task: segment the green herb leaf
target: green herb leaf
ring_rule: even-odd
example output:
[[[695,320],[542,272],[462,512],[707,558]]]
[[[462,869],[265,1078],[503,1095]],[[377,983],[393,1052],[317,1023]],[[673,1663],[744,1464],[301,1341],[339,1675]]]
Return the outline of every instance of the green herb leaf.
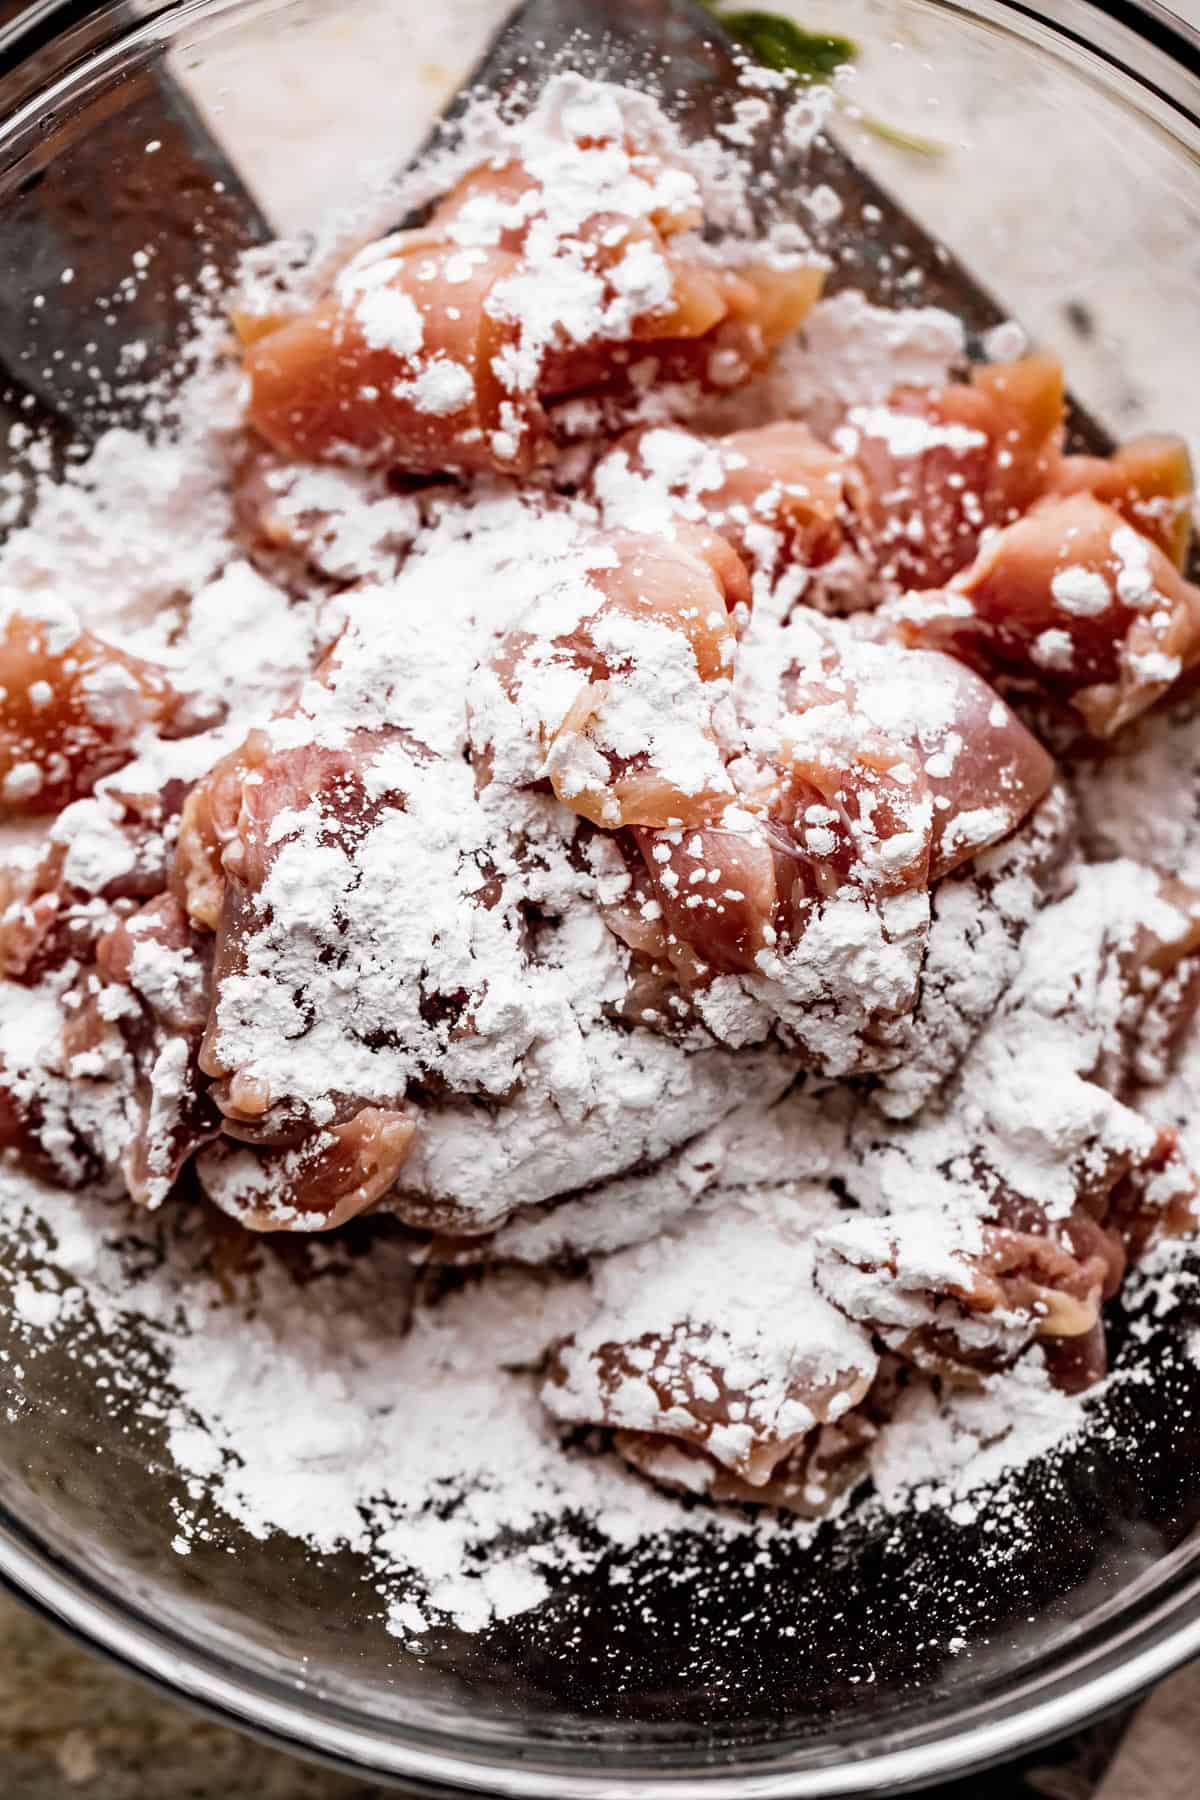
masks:
[[[829,82],[838,69],[857,60],[860,46],[846,37],[806,30],[787,17],[759,9],[724,12],[721,0],[701,0],[729,34],[768,67],[787,74],[805,86]],[[852,113],[863,129],[895,147],[927,157],[942,155],[948,146],[934,139],[902,128],[855,108]]]
[[[839,68],[853,61],[858,53],[858,46],[848,38],[805,30],[791,19],[761,10],[745,10],[719,14],[721,25],[766,66],[789,74],[804,84],[827,82]]]

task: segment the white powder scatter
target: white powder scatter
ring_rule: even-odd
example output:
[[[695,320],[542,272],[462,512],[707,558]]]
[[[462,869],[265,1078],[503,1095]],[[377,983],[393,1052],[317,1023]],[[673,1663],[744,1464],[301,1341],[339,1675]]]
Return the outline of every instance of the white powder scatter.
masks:
[[[4,800],[15,805],[26,803],[36,797],[43,787],[44,773],[41,765],[33,761],[23,761],[14,764],[3,777],[2,791]]]
[[[216,578],[200,587],[191,597],[185,629],[174,649],[183,682],[250,721],[261,717],[265,707],[286,704],[309,671],[319,643],[319,619],[312,608],[299,605],[242,559],[230,561]]]
[[[860,293],[850,290],[819,302],[806,319],[798,343],[783,348],[770,379],[771,409],[777,416],[802,415],[820,429],[832,427],[851,406],[881,404],[898,386],[942,386],[965,353],[962,323],[950,312],[930,306],[894,311],[873,306]]]
[[[819,225],[828,226],[841,217],[843,209],[841,198],[832,187],[823,182],[813,187],[805,197],[805,204],[814,219]]]
[[[971,850],[995,841],[1004,834],[1008,812],[1001,806],[979,808],[958,814],[946,829],[942,840],[948,852]]]
[[[1051,581],[1051,592],[1055,602],[1060,610],[1076,617],[1096,617],[1104,613],[1112,602],[1112,593],[1102,573],[1079,566],[1070,566],[1055,573]]]
[[[86,600],[89,627],[126,650],[153,656],[162,642],[164,626],[180,596],[195,592],[220,569],[232,549],[227,488],[231,435],[237,419],[236,384],[225,375],[197,377],[188,426],[176,442],[159,440],[150,454],[142,437],[121,427],[101,436],[86,463],[62,483],[41,482],[36,513],[28,526],[11,534],[0,549],[0,592],[28,597],[75,594]]]
[[[384,476],[368,471],[329,465],[283,465],[269,469],[264,478],[265,493],[262,520],[271,536],[303,548],[314,572],[338,582],[391,576],[420,526],[419,509],[412,499],[390,493]]]
[[[1130,655],[1127,659],[1127,664],[1138,681],[1153,685],[1168,686],[1178,678],[1182,671],[1181,657],[1160,651],[1148,651]]]
[[[136,853],[126,834],[120,830],[111,807],[101,798],[77,801],[61,813],[52,828],[52,841],[66,846],[63,870],[68,883],[86,893],[95,893],[133,873],[136,866]]]
[[[792,149],[799,151],[807,150],[824,127],[834,106],[836,97],[833,87],[820,85],[805,88],[789,106],[784,116],[783,129],[785,140]]]
[[[1150,549],[1148,541],[1130,527],[1122,526],[1112,532],[1111,549],[1118,566],[1116,583],[1117,595],[1124,605],[1138,611],[1148,611],[1161,601],[1154,584],[1150,566]]]
[[[419,350],[423,341],[423,321],[417,306],[409,296],[384,285],[364,285],[354,301],[354,313],[369,348],[392,352],[399,357],[409,357]],[[338,285],[344,291],[350,287],[350,280],[344,275]]]
[[[404,391],[410,395],[419,410],[440,416],[451,414],[468,406],[474,394],[474,377],[464,365],[443,359],[432,362],[410,383],[404,384]]]
[[[436,1621],[474,1631],[540,1602],[556,1575],[585,1568],[603,1553],[565,1539],[557,1554],[548,1532],[568,1512],[591,1519],[609,1542],[631,1545],[673,1528],[743,1534],[751,1527],[737,1518],[688,1521],[678,1505],[608,1458],[566,1456],[528,1373],[587,1310],[586,1288],[567,1278],[501,1272],[434,1305],[411,1308],[411,1282],[404,1255],[382,1245],[355,1262],[313,1247],[314,1279],[299,1293],[280,1266],[269,1259],[253,1279],[253,1306],[225,1303],[189,1269],[187,1232],[165,1266],[132,1278],[117,1246],[128,1227],[92,1202],[65,1196],[56,1222],[77,1266],[87,1245],[86,1302],[110,1337],[109,1354],[120,1367],[123,1316],[136,1315],[166,1361],[165,1385],[146,1404],[165,1419],[169,1452],[195,1483],[196,1512],[183,1508],[177,1550],[184,1555],[214,1502],[255,1539],[285,1531],[327,1554],[348,1548],[367,1558],[393,1632],[406,1641]],[[30,1353],[68,1327],[82,1292],[73,1286],[63,1298],[21,1282],[16,1308],[30,1335]],[[0,1226],[18,1232],[42,1198],[28,1183],[0,1176]],[[457,1500],[453,1509],[430,1511],[430,1494]]]
[[[57,1322],[62,1306],[61,1296],[54,1290],[35,1287],[30,1281],[20,1281],[13,1290],[12,1303],[18,1315],[25,1323],[39,1330],[45,1330]]]
[[[918,415],[895,411],[884,406],[854,407],[849,414],[848,424],[834,434],[835,444],[852,456],[863,438],[878,438],[894,458],[917,457],[937,448],[956,454],[962,454],[986,444],[982,433],[960,424],[943,424]]]
[[[871,1453],[871,1473],[882,1504],[889,1510],[938,1508],[949,1513],[956,1523],[970,1524],[977,1514],[979,1490],[990,1488],[1052,1450],[1065,1448],[1086,1424],[1083,1400],[1054,1388],[1038,1355],[1029,1355],[1008,1371],[983,1378],[978,1387],[952,1392],[941,1402],[930,1389],[918,1386],[903,1394],[891,1419],[882,1428]]]
[[[1029,342],[1027,333],[1018,321],[1009,319],[991,328],[984,334],[983,343],[986,355],[992,362],[1003,362],[1016,360],[1027,352]]]
[[[1074,665],[1074,645],[1070,632],[1056,628],[1051,628],[1040,633],[1034,642],[1031,651],[1032,660],[1040,667],[1048,671],[1069,671]]]
[[[498,477],[391,486],[386,470],[293,466],[239,437],[237,379],[205,362],[182,396],[180,432],[153,445],[115,430],[0,548],[0,615],[31,613],[59,655],[87,628],[163,666],[180,708],[50,826],[45,867],[22,838],[6,894],[4,954],[32,960],[0,988],[4,1096],[74,1194],[0,1166],[0,1281],[29,1371],[67,1359],[98,1396],[131,1392],[182,1478],[169,1544],[184,1559],[225,1533],[360,1557],[388,1633],[418,1654],[447,1623],[470,1633],[543,1607],[566,1579],[598,1579],[611,1553],[654,1544],[661,1563],[698,1539],[805,1548],[808,1514],[855,1503],[870,1477],[883,1516],[936,1509],[968,1528],[987,1489],[1087,1433],[1090,1406],[1054,1387],[1044,1349],[1051,1312],[1086,1337],[1096,1309],[1038,1261],[1066,1258],[1117,1174],[1142,1177],[1148,1223],[1185,1194],[1179,1164],[1161,1165],[1165,1131],[1200,1159],[1200,1057],[1171,1038],[1199,909],[1157,871],[1200,880],[1200,817],[1177,797],[1200,769],[1195,721],[1147,722],[1104,767],[1074,766],[1083,846],[1063,779],[1027,773],[1016,715],[963,665],[885,640],[876,619],[818,616],[801,567],[777,576],[779,485],[736,520],[756,569],[750,610],[714,579],[682,610],[641,566],[616,604],[617,527],[670,558],[732,470],[685,422],[800,418],[849,457],[874,438],[897,460],[977,452],[982,434],[890,407],[897,386],[939,385],[964,366],[961,323],[939,308],[887,311],[848,291],[817,305],[767,373],[740,393],[741,359],[722,347],[706,371],[718,395],[648,393],[636,459],[590,400],[576,403],[580,437],[524,487]],[[670,306],[674,279],[652,223],[660,214],[744,227],[746,192],[735,158],[766,117],[764,73],[717,144],[687,148],[649,100],[572,76],[552,85],[521,141],[541,198],[497,200],[485,182],[450,223],[445,283],[465,297],[486,253],[516,232],[527,246],[491,297],[496,454],[515,459],[547,353],[622,335]],[[390,283],[401,243],[392,237],[356,254],[333,283],[368,348],[403,362],[394,392],[433,419],[470,410],[475,375],[427,339],[422,310]],[[253,734],[230,815],[213,802],[219,942],[182,924],[178,878],[165,911],[182,935],[161,941],[133,909],[164,897],[183,792]],[[232,1273],[212,1246],[207,1206],[171,1203],[177,1129],[208,1202],[256,1228],[324,1228],[341,1152],[366,1113],[383,1170],[355,1168],[366,1233],[278,1245],[243,1237]],[[1062,567],[1050,595],[1067,621],[1157,605],[1144,540],[1124,527],[1112,534],[1113,578]],[[479,111],[442,174],[511,153],[521,127]],[[95,717],[130,724],[138,685],[113,663],[89,680]],[[676,920],[747,907],[737,943],[701,956]],[[689,228],[672,244],[721,275],[749,252]],[[787,141],[810,143],[833,99],[814,88],[788,107]],[[1047,672],[1071,667],[1072,633],[1051,627],[1032,651]],[[805,792],[781,844],[765,774]],[[3,777],[6,800],[35,798],[44,769],[18,758]],[[1179,660],[1155,651],[1128,660],[1133,677],[1168,684]],[[814,227],[837,225],[838,195],[820,186],[804,197]],[[787,268],[810,247],[799,232],[772,237],[766,261]],[[588,234],[597,218],[633,221],[604,239],[603,273]],[[993,359],[1022,347],[1011,323],[987,336]],[[1165,1317],[1174,1289],[1151,1263],[1152,1299]],[[143,1213],[126,1204],[139,1156]],[[716,1493],[769,1508],[706,1505]]]

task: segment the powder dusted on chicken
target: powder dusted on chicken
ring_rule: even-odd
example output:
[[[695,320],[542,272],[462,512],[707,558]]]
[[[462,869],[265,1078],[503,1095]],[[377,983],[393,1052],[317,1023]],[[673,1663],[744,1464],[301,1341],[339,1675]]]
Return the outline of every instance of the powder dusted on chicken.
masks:
[[[9,610],[0,626],[0,816],[52,813],[90,791],[98,778],[126,762],[141,730],[167,726],[180,701],[164,669],[125,653],[82,627],[68,607],[54,607],[44,616]]]
[[[1073,880],[1077,821],[1068,791],[1060,779],[1011,836],[963,864],[933,889],[918,1001],[912,1013],[889,1034],[895,1065],[876,1074],[873,1101],[887,1116],[904,1120],[929,1103],[960,1067],[967,1050],[990,1019],[1018,973],[1027,932],[1044,907],[1058,899]]]
[[[998,534],[943,594],[917,595],[896,604],[894,617],[909,640],[942,647],[1069,705],[1095,738],[1108,738],[1168,693],[1200,658],[1200,589],[1187,580],[1152,539],[1135,530],[1116,509],[1083,492],[1040,502],[1028,515]]]
[[[947,1228],[940,1244],[913,1221],[857,1219],[832,1230],[821,1241],[819,1278],[826,1296],[880,1335],[894,1352],[927,1372],[958,1377],[1006,1365],[1035,1339],[1076,1341],[1090,1338],[1099,1324],[1101,1304],[1115,1293],[1125,1269],[1125,1255],[1118,1233],[1105,1231],[1082,1209],[1064,1222],[1049,1222],[1033,1208],[1026,1228],[984,1222],[976,1230],[961,1224]],[[1102,1336],[1099,1365],[1090,1372],[1092,1381],[1105,1373]]]
[[[737,798],[701,825],[634,831],[644,893],[635,918],[623,900],[613,925],[641,957],[673,971],[716,1034],[752,1032],[771,1020],[826,1074],[843,1075],[892,1066],[889,1039],[916,1004],[929,921],[929,887],[958,865],[1013,832],[1048,789],[1054,768],[1045,751],[992,690],[947,657],[907,652],[892,642],[873,643],[840,622],[799,615],[787,628],[750,629],[734,686],[738,725],[728,763]],[[739,1008],[724,977],[734,979],[746,1003]]]
[[[869,542],[879,574],[891,588],[931,587],[947,581],[973,560],[985,530],[1010,523],[1053,485],[1060,465],[1064,423],[1064,388],[1061,368],[1052,356],[1032,356],[1016,362],[975,367],[968,380],[939,389],[902,389],[884,405],[851,409],[845,424],[834,434],[837,447],[857,465],[861,484],[859,528]]]
[[[802,421],[781,421],[712,438],[698,435],[681,427],[652,426],[628,435],[601,459],[592,474],[591,485],[609,524],[633,528],[671,511],[714,529],[730,542],[768,592],[787,570],[803,571],[829,563],[843,546],[859,477],[855,464],[819,440]]]
[[[227,755],[187,796],[174,875],[194,921],[214,933],[212,994],[200,1065],[223,1116],[223,1134],[246,1149],[213,1148],[198,1165],[208,1191],[237,1215],[308,1230],[321,1211],[315,1194],[347,1126],[371,1107],[418,1124],[390,1195],[375,1180],[346,1182],[356,1205],[386,1200],[414,1224],[471,1235],[490,1232],[511,1212],[666,1152],[736,1104],[760,1078],[705,1042],[685,1048],[611,1022],[624,980],[620,947],[604,926],[595,900],[625,882],[618,857],[542,784],[512,783],[502,754],[475,755],[480,678],[492,670],[503,628],[517,622],[532,592],[570,622],[607,608],[623,562],[566,513],[501,491],[449,511],[423,533],[398,578],[344,595],[345,628],[296,703]],[[680,640],[707,673],[716,673],[730,627],[724,596],[705,558],[670,543],[650,548],[683,585],[664,579],[662,603],[682,608]],[[290,1198],[270,1212],[271,1169]]]
[[[750,1488],[761,1487],[785,1459],[821,1424],[839,1419],[862,1398],[879,1365],[868,1335],[823,1300],[812,1283],[812,1230],[831,1207],[827,1193],[780,1189],[754,1204],[733,1200],[715,1212],[702,1209],[646,1246],[618,1253],[598,1264],[592,1278],[596,1314],[557,1350],[543,1398],[554,1415],[564,1421],[597,1424],[674,1440],[702,1451]]]
[[[422,509],[416,496],[393,491],[386,471],[362,469],[339,464],[297,465],[260,442],[254,442],[240,459],[234,474],[233,501],[236,528],[249,560],[290,589],[303,593],[315,574],[339,584],[361,579],[389,577],[395,574],[422,524]]]
[[[1044,910],[1025,937],[1019,974],[969,1052],[948,1094],[906,1127],[873,1128],[865,1117],[855,1127],[857,1171],[847,1174],[848,1191],[862,1209],[820,1232],[816,1279],[830,1300],[883,1335],[892,1349],[923,1366],[994,1367],[1015,1357],[1034,1338],[1091,1341],[1070,1379],[1097,1378],[1105,1370],[1100,1308],[1118,1285],[1128,1254],[1141,1254],[1150,1240],[1194,1229],[1196,1182],[1178,1148],[1177,1137],[1130,1104],[1142,1041],[1158,1042],[1160,1007],[1174,1024],[1175,974],[1195,980],[1198,897],[1136,865],[1113,863],[1080,870],[1076,891]]]
[[[747,613],[748,581],[736,553],[715,533],[672,523],[661,538],[624,532],[605,535],[588,552],[587,586],[583,591],[552,589],[537,597],[502,641],[493,667],[476,686],[482,753],[507,780],[521,780],[523,760],[530,780],[547,779],[560,800],[598,826],[664,825],[673,820],[703,818],[734,793],[718,743],[716,711],[728,705],[737,632]],[[531,755],[512,754],[523,742]]]
[[[200,1049],[207,1018],[212,944],[192,926],[177,898],[165,893],[113,927],[96,944],[96,971],[110,987],[97,997],[94,1019],[116,1018],[136,1071],[136,1128],[122,1159],[122,1171],[132,1197],[144,1205],[157,1206],[169,1196],[182,1169],[199,1148],[218,1135],[222,1118],[201,1072]],[[136,1004],[120,1007],[114,989],[124,989]],[[76,1031],[82,1021],[78,1014],[72,1023]]]
[[[1024,720],[1072,706],[1098,740],[1185,680],[1197,659],[1195,593],[1180,574],[1191,472],[1174,440],[1141,440],[1104,459],[1064,454],[1062,371],[1043,355],[966,372],[962,329],[932,307],[888,313],[847,292],[809,312],[822,282],[798,229],[747,241],[752,197],[733,142],[688,145],[648,99],[565,77],[527,119],[470,114],[424,223],[279,280],[261,305],[233,309],[243,355],[180,398],[180,443],[145,445],[136,557],[121,538],[132,461],[108,447],[0,551],[10,635],[8,810],[64,807],[42,845],[16,839],[0,888],[0,1149],[25,1171],[155,1208],[182,1198],[255,1232],[330,1233],[370,1211],[413,1334],[373,1365],[384,1408],[427,1420],[415,1467],[465,1390],[489,1397],[500,1368],[536,1459],[674,1520],[666,1491],[820,1517],[856,1490],[896,1417],[974,1390],[1010,1417],[1021,1396],[1084,1388],[1106,1368],[1105,1305],[1130,1261],[1196,1222],[1187,1105],[1157,1092],[1191,1056],[1200,988],[1200,908],[1183,859],[1163,873],[1126,857],[1145,776],[1095,853],[1099,745],[1056,764]],[[1069,791],[1092,789],[1092,835],[1079,843]],[[175,558],[160,516],[175,509],[187,555]]]
[[[1107,458],[1072,454],[1061,459],[1052,481],[1053,492],[1063,494],[1086,492],[1115,509],[1136,530],[1156,544],[1179,568],[1183,567],[1191,535],[1191,506],[1194,490],[1191,459],[1184,439],[1157,433],[1129,440]]]
[[[702,193],[693,173],[631,143],[617,104],[602,119],[593,107],[572,125],[572,108],[535,112],[516,155],[501,153],[463,178],[420,229],[396,233],[364,248],[338,275],[331,294],[298,318],[244,324],[249,421],[278,451],[294,457],[395,464],[410,472],[486,469],[528,472],[545,447],[547,405],[568,395],[609,388],[643,389],[655,372],[724,389],[747,381],[820,295],[821,273],[800,260],[735,266],[704,242]]]

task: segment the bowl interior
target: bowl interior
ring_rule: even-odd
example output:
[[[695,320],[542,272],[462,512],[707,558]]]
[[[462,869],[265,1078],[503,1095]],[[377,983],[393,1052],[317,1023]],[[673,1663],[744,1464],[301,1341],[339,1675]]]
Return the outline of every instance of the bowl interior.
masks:
[[[86,1305],[50,1343],[29,1332],[27,1292],[47,1266],[87,1290],[69,1258],[68,1208],[102,1206],[46,1195],[36,1224],[24,1208],[0,1209],[0,1372],[8,1413],[0,1480],[0,1565],[37,1577],[43,1599],[142,1663],[250,1721],[386,1772],[455,1773],[509,1791],[638,1793],[672,1776],[696,1790],[756,1770],[795,1794],[864,1791],[882,1754],[912,1754],[900,1773],[948,1768],[979,1751],[986,1729],[1053,1701],[1061,1728],[1095,1696],[1116,1698],[1120,1663],[1195,1622],[1200,1582],[1193,1530],[1200,1518],[1200,1283],[1185,1267],[1168,1313],[1135,1287],[1119,1325],[1118,1378],[1098,1402],[1087,1441],[1049,1466],[1039,1463],[975,1506],[895,1519],[871,1510],[810,1542],[784,1530],[766,1540],[612,1549],[536,1608],[478,1634],[431,1630],[415,1654],[390,1634],[369,1565],[351,1550],[321,1559],[280,1533],[261,1541],[216,1511],[180,1554],[179,1509],[196,1504],[169,1451],[174,1418],[152,1336],[119,1307]],[[1129,69],[1145,67],[1151,86],[1070,41],[1087,8],[1062,6],[1062,31],[998,3],[962,10],[914,0],[844,0],[823,23],[862,45],[840,130],[848,146],[973,268],[1038,340],[1063,353],[1076,394],[1119,435],[1162,426],[1200,436],[1200,336],[1194,329],[1200,254],[1200,134],[1173,102],[1163,68],[1129,38]],[[325,209],[349,207],[407,157],[504,12],[503,0],[453,0],[448,12],[376,1],[249,0],[151,9],[140,28],[77,33],[10,67],[0,94],[0,205],[19,218],[59,190],[76,196],[62,230],[99,257],[87,172],[106,149],[127,159],[132,232],[105,250],[105,282],[136,241],[169,246],[212,200],[154,173],[139,75],[168,65],[276,230],[301,232]],[[204,1282],[194,1217],[129,1222],[110,1207],[104,1228],[133,1268],[160,1261],[180,1284]],[[178,261],[164,255],[138,289],[135,318],[168,368],[187,314]],[[62,273],[0,234],[10,317],[34,320],[34,297]],[[210,247],[254,233],[233,204],[203,218]],[[854,111],[937,144],[913,150],[882,139]],[[118,313],[110,329],[117,351],[134,315]]]

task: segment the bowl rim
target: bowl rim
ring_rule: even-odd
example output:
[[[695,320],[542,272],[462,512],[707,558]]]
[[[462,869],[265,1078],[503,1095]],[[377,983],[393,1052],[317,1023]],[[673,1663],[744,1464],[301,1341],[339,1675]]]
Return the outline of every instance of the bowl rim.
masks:
[[[766,1770],[749,1765],[636,1775],[568,1769],[561,1763],[534,1769],[519,1750],[507,1763],[498,1762],[496,1744],[481,1744],[475,1756],[448,1746],[429,1749],[406,1739],[370,1733],[291,1697],[283,1686],[243,1669],[232,1676],[219,1658],[64,1563],[0,1505],[0,1582],[49,1621],[165,1695],[282,1750],[331,1766],[341,1772],[399,1783],[428,1796],[491,1795],[504,1800],[842,1800],[905,1791],[995,1765],[1079,1729],[1131,1702],[1200,1652],[1200,1568],[1183,1568],[1146,1618],[1123,1633],[1114,1614],[1113,1629],[1089,1659],[1099,1667],[1082,1677],[1070,1666],[1056,1672],[1050,1694],[962,1728],[933,1724],[936,1734],[904,1747],[854,1753],[840,1768]]]
[[[354,1775],[403,1784],[428,1797],[489,1793],[510,1800],[851,1800],[855,1796],[902,1792],[996,1764],[1071,1732],[1123,1706],[1200,1653],[1200,1560],[1183,1563],[1153,1591],[1133,1622],[1113,1609],[1080,1659],[1052,1649],[1062,1666],[1027,1665],[1027,1677],[1040,1679],[1042,1692],[1014,1707],[990,1698],[983,1718],[960,1723],[937,1717],[914,1742],[884,1749],[851,1749],[840,1767],[801,1769],[743,1763],[625,1775],[550,1762],[536,1768],[519,1747],[480,1740],[472,1752],[431,1730],[428,1745],[339,1716],[332,1705],[317,1710],[282,1681],[230,1663],[72,1565],[0,1502],[0,1584],[52,1624],[168,1697],[271,1745]],[[949,11],[1041,28],[1100,66],[1116,71],[1194,126],[1200,125],[1200,30],[1156,0],[934,0]],[[0,27],[0,78],[69,33],[91,74],[134,44],[149,54],[172,23],[232,12],[240,0],[157,0],[135,13],[126,0],[34,0]],[[120,40],[95,46],[95,32],[115,24]],[[1144,54],[1137,70],[1121,53],[1135,44]]]

